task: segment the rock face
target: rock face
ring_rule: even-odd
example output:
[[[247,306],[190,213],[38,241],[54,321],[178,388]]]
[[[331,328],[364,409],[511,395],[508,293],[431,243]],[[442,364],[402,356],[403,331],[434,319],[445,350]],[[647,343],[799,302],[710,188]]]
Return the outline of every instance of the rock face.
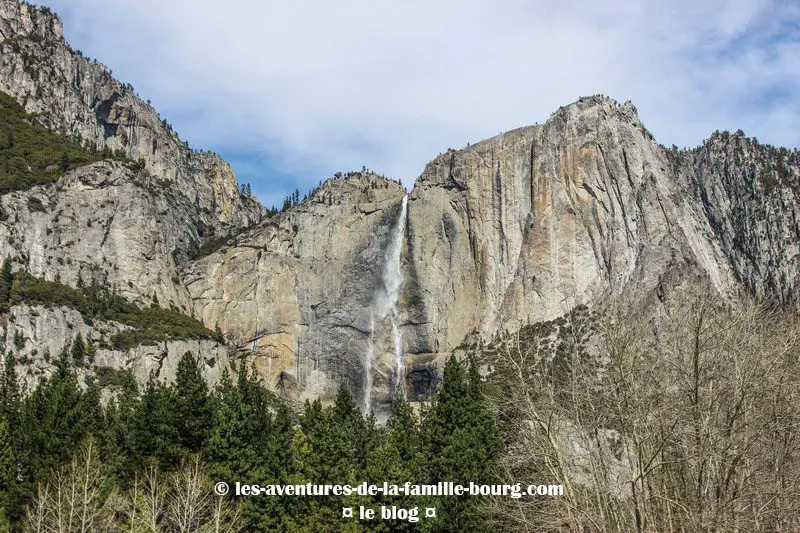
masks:
[[[7,317],[0,317],[0,339],[18,362],[18,374],[27,386],[32,389],[38,381],[53,374],[56,370],[55,362],[63,350],[69,350],[77,334],[88,342],[96,342],[126,328],[121,324],[106,322],[87,323],[79,312],[66,307],[53,307],[20,305],[12,308]],[[211,385],[217,382],[224,368],[228,368],[228,358],[226,348],[210,340],[171,340],[156,346],[139,346],[125,352],[104,347],[98,349],[91,364],[76,367],[78,376],[82,383],[91,375],[102,385],[116,385],[113,376],[122,370],[129,370],[138,382],[145,383],[152,374],[159,378],[169,380],[174,379],[180,357],[188,351],[201,357],[201,369]]]
[[[117,81],[105,66],[74,51],[64,41],[60,19],[48,10],[13,0],[0,0],[0,90],[13,95],[43,126],[68,135],[85,146],[114,151],[143,164],[145,173],[116,163],[103,163],[80,169],[53,186],[8,195],[1,199],[0,260],[10,257],[25,265],[31,273],[75,285],[78,279],[103,282],[132,299],[190,309],[188,296],[176,273],[176,267],[194,256],[204,242],[230,234],[263,218],[264,210],[254,198],[242,196],[229,165],[215,154],[190,150],[148,103],[142,102],[130,86]]]
[[[193,258],[205,242],[236,232],[262,219],[264,208],[253,198],[242,196],[229,165],[215,154],[191,150],[149,104],[142,101],[130,87],[113,78],[109,69],[71,49],[64,41],[60,19],[48,10],[12,0],[0,0],[0,90],[14,96],[40,125],[65,134],[86,147],[123,154],[129,162],[107,161],[82,167],[61,177],[55,184],[0,195],[0,257],[38,277],[60,281],[74,287],[95,282],[139,304],[169,306],[190,314],[193,304],[178,274],[178,267]],[[40,309],[21,305],[1,317],[0,351],[11,349],[29,383],[52,371],[52,359],[80,332],[85,339],[97,339],[110,325],[87,326],[76,311],[68,308]],[[227,361],[227,349],[211,341],[187,341],[175,339],[161,346],[140,346],[126,352],[100,348],[94,365],[108,369],[129,368],[140,381],[146,380],[153,369],[169,379],[179,356],[189,350],[216,364],[206,369],[212,381]],[[86,375],[94,373],[87,368],[79,370]],[[21,338],[21,347],[11,339]]]
[[[304,202],[266,220],[258,203],[241,195],[228,165],[214,154],[192,152],[131,88],[115,80],[107,68],[72,51],[64,41],[59,20],[47,10],[10,0],[0,0],[0,89],[15,96],[44,125],[94,147],[122,151],[144,168],[125,162],[99,162],[63,175],[56,183],[0,196],[0,259],[10,258],[34,275],[76,286],[95,280],[142,304],[170,305],[228,334],[231,354],[254,360],[270,385],[308,397],[329,397],[338,383],[346,381],[362,404],[384,408],[399,372],[403,388],[412,400],[429,394],[436,387],[436,369],[442,358],[467,340],[562,316],[577,306],[601,306],[610,295],[622,295],[641,313],[668,304],[672,292],[700,280],[728,300],[746,293],[784,305],[797,302],[800,265],[800,175],[797,152],[763,146],[741,134],[716,133],[697,150],[668,149],[656,143],[640,121],[635,108],[598,95],[560,108],[543,124],[511,131],[460,150],[450,150],[429,163],[407,198],[401,185],[365,171],[327,181]],[[25,340],[19,357],[61,349],[74,334],[96,335],[65,309],[38,309],[20,305],[1,319],[6,347],[20,330]],[[167,368],[185,346],[176,341],[173,346],[97,354],[105,366],[132,366],[141,379],[157,362]],[[203,242],[235,234],[227,245],[200,259],[196,255]],[[220,347],[196,345],[213,360],[224,360]],[[399,346],[400,370],[395,360],[395,346]]]
[[[60,20],[48,10],[13,0],[0,0],[0,89],[17,98],[29,112],[38,114],[38,120],[47,127],[68,134],[86,145],[121,151],[135,161],[143,160],[151,173],[163,180],[174,182],[176,190],[187,198],[209,226],[216,228],[218,234],[256,222],[263,214],[263,209],[255,199],[242,197],[229,165],[215,154],[194,152],[182,142],[168,124],[160,118],[152,106],[144,102],[134,93],[133,88],[114,79],[109,69],[97,61],[89,60],[73,50],[65,43]]]
[[[483,336],[562,315],[577,305],[596,303],[611,294],[626,294],[642,300],[652,297],[663,298],[664,292],[690,278],[707,278],[720,295],[732,297],[744,287],[756,295],[787,303],[793,296],[797,281],[800,239],[797,154],[761,147],[739,135],[717,135],[698,150],[689,152],[668,151],[656,143],[638,119],[635,108],[604,97],[588,97],[556,111],[545,124],[509,132],[462,150],[445,153],[429,164],[410,195],[407,261],[409,275],[406,337],[410,354],[439,354],[449,352],[474,330]]]
[[[0,212],[4,219],[0,225],[0,245],[6,257],[12,257],[33,275],[75,286],[96,282],[118,292],[125,297],[148,305],[153,302],[175,305],[186,312],[191,312],[190,299],[177,274],[176,251],[189,248],[198,238],[195,228],[199,221],[190,201],[145,171],[136,171],[119,162],[100,162],[68,173],[51,186],[43,186],[24,191],[10,193],[0,197]]]
[[[800,177],[798,152],[761,145],[738,132],[734,134],[716,133],[698,150],[686,153],[668,152],[679,176],[689,181],[686,193],[696,204],[700,205],[737,278],[748,292],[756,296],[785,304],[797,302],[800,278]]]
[[[208,325],[230,333],[241,354],[253,358],[271,384],[299,390],[303,396],[329,395],[340,381],[348,381],[360,399],[365,383],[364,367],[370,336],[370,306],[382,283],[381,272],[384,255],[400,210],[404,190],[398,183],[370,174],[356,173],[348,178],[328,180],[308,200],[238,237],[238,244],[221,250],[188,266],[184,278],[194,304],[195,315]],[[374,329],[380,345],[375,389],[387,395],[389,378],[394,367],[388,324],[378,324]]]
[[[602,98],[589,98],[560,109],[543,125],[519,129],[479,143],[464,150],[446,152],[428,165],[410,197],[409,268],[414,282],[410,288],[409,328],[414,330],[411,352],[448,352],[474,330],[484,335],[560,316],[577,305],[591,302],[610,292],[652,291],[670,270],[681,274],[702,267],[714,273],[717,289],[727,293],[735,283],[709,226],[694,206],[681,202],[680,184],[673,178],[668,158],[642,127],[633,107]]]
[[[488,338],[499,331],[559,317],[579,305],[598,305],[611,295],[623,295],[638,308],[662,304],[685,284],[701,281],[710,284],[722,298],[735,298],[745,291],[786,304],[793,298],[798,270],[798,154],[759,146],[740,135],[717,135],[696,151],[676,151],[658,145],[640,122],[634,106],[592,96],[560,109],[545,124],[512,131],[458,151],[451,150],[430,162],[410,193],[402,259],[405,280],[399,305],[407,392],[414,399],[434,386],[436,364],[471,335]],[[264,228],[241,237],[238,247],[221,251],[192,266],[186,279],[198,316],[246,339],[256,337],[255,354],[276,353],[269,378],[276,384],[290,376],[313,396],[327,392],[306,376],[311,368],[333,381],[348,380],[360,392],[358,358],[369,352],[364,313],[370,310],[369,295],[374,294],[390,221],[395,218],[401,190],[387,198],[385,212],[328,205],[316,194],[310,205],[288,212]],[[379,396],[389,388],[391,344],[383,340],[377,347],[378,369],[374,387]],[[357,181],[326,184],[325,192],[360,186]],[[327,267],[332,261],[347,268]],[[315,241],[316,248],[299,245]],[[348,232],[330,233],[341,226]]]

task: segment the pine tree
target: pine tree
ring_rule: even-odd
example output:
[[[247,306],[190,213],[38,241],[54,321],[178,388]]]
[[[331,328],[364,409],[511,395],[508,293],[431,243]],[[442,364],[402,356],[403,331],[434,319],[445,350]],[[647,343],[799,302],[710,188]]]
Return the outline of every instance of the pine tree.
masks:
[[[12,354],[9,351],[5,356],[2,376],[0,376],[0,417],[8,421],[9,425],[16,427],[18,420],[21,396],[16,371],[16,362]]]
[[[17,482],[17,466],[12,438],[9,427],[8,421],[4,418],[0,418],[0,527],[9,526],[7,510],[10,506],[11,501],[13,496],[12,492]]]
[[[206,441],[210,437],[214,416],[212,403],[205,380],[202,376],[198,362],[191,352],[187,351],[178,362],[174,387],[175,397],[175,417],[179,438],[179,444],[189,452],[197,452],[201,450]]]
[[[256,470],[267,468],[270,471],[273,467],[270,457],[272,426],[272,415],[270,411],[270,403],[267,391],[258,381],[254,371],[250,375],[242,362],[235,384],[226,368],[213,394],[215,421],[214,427],[206,446],[206,454],[209,459],[212,474],[219,479],[229,480],[252,480],[256,482]]]
[[[469,371],[465,374],[462,364],[452,355],[445,365],[441,387],[430,408],[423,417],[422,440],[425,446],[426,461],[424,470],[429,482],[445,480],[463,483],[473,482],[483,484],[491,481],[491,467],[502,446],[496,425],[483,396],[479,372],[474,360],[470,360]],[[460,530],[473,530],[478,527],[477,508],[478,499],[467,497],[454,497],[439,499],[439,516],[433,529],[447,531],[454,527]]]
[[[374,431],[374,427],[369,427],[346,385],[342,384],[339,389],[330,413],[329,438],[330,453],[327,458],[332,479],[350,479],[356,481],[366,465],[366,455],[376,446]]]
[[[366,479],[374,483],[386,482],[399,484],[420,479],[419,435],[416,417],[407,403],[399,393],[393,400],[392,413],[385,427],[383,443],[371,451],[367,459]],[[426,502],[424,498],[401,495],[379,495],[371,505],[397,506],[402,508],[423,507]],[[393,530],[416,530],[419,524],[397,522],[391,526]]]
[[[132,440],[130,432],[139,399],[139,390],[132,372],[127,371],[120,375],[120,383],[114,397],[108,401],[105,411],[105,430],[100,441],[101,450],[110,471],[118,478],[124,481],[132,479],[137,469],[141,466],[130,461],[133,456]]]
[[[0,271],[0,313],[8,312],[10,305],[10,293],[13,282],[13,275],[11,271],[11,262],[7,257],[3,262]]]
[[[137,405],[129,424],[130,443],[132,459],[138,465],[146,464],[148,459],[152,459],[156,464],[165,469],[169,469],[178,466],[185,452],[180,445],[180,437],[178,432],[175,408],[175,395],[173,390],[151,376]]]
[[[415,472],[419,467],[420,437],[417,419],[411,407],[399,392],[394,398],[391,409],[391,415],[386,424],[386,443],[396,449],[401,462],[410,473]]]
[[[42,380],[34,391],[21,402],[18,426],[14,427],[12,435],[15,445],[19,477],[14,489],[16,493],[8,509],[10,518],[13,522],[20,517],[37,481],[43,479],[59,465],[68,459],[81,441],[89,434],[102,434],[104,421],[99,401],[99,390],[90,382],[85,392],[79,387],[69,353],[65,350],[56,362],[56,371],[50,378]]]
[[[71,348],[71,354],[73,361],[77,364],[83,363],[86,353],[86,346],[80,333],[76,333],[76,335]]]
[[[85,352],[86,354],[86,358],[90,364],[94,362],[97,349],[94,343],[88,340],[87,339]]]
[[[452,354],[444,366],[443,376],[440,388],[424,418],[423,430],[427,458],[425,471],[427,480],[434,482],[445,479],[457,481],[451,477],[454,473],[448,464],[444,462],[444,451],[450,443],[453,433],[460,427],[466,426],[469,407],[468,389],[462,366]]]
[[[332,482],[329,463],[330,429],[330,423],[329,410],[323,410],[321,401],[317,398],[312,402],[306,401],[301,419],[301,424],[310,452],[308,457],[307,468],[311,475],[321,483]]]

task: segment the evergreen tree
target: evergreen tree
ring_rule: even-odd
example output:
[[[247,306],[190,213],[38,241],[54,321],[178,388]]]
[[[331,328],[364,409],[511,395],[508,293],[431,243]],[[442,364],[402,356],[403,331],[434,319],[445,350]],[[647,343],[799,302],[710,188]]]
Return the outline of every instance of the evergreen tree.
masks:
[[[4,418],[0,418],[0,530],[9,525],[7,510],[12,502],[14,488],[17,483],[17,466],[12,438],[7,420]]]
[[[16,362],[12,354],[9,352],[5,354],[2,377],[0,375],[0,418],[4,418],[12,427],[16,427],[18,422],[20,402],[20,391],[16,371]]]
[[[391,410],[391,415],[386,424],[386,444],[397,450],[400,460],[410,474],[416,474],[419,467],[420,436],[417,419],[411,407],[399,392],[393,399]]]
[[[168,469],[178,466],[183,455],[184,451],[180,445],[180,438],[177,426],[175,408],[175,395],[172,389],[165,386],[151,375],[129,423],[130,444],[132,459],[138,465],[146,464],[150,458],[157,465],[164,469]]]
[[[20,425],[27,429],[23,433],[24,441],[20,449],[26,453],[34,473],[45,473],[70,456],[84,435],[98,426],[97,413],[92,399],[87,399],[78,385],[77,378],[66,351],[62,353],[56,363],[57,369],[51,378],[42,381],[32,394],[25,398],[20,413]]]
[[[206,446],[206,454],[209,459],[211,471],[215,479],[253,483],[276,482],[273,472],[277,467],[273,451],[273,418],[270,409],[272,402],[271,395],[259,381],[254,368],[249,372],[243,362],[237,372],[236,383],[231,379],[229,371],[225,370],[213,394],[215,421],[214,427]],[[246,500],[242,507],[242,518],[248,529],[255,528],[269,504],[268,499],[255,498]]]
[[[10,293],[13,282],[13,275],[11,271],[11,262],[7,257],[3,262],[0,271],[0,313],[8,312],[10,305]]]
[[[71,354],[73,361],[77,364],[83,363],[86,353],[86,346],[84,342],[80,333],[76,333],[75,339],[74,339],[71,350]]]
[[[386,482],[400,484],[410,481],[420,480],[419,434],[416,418],[411,408],[401,395],[397,393],[392,403],[392,413],[385,427],[383,443],[371,451],[367,459],[366,477],[370,482],[377,483]],[[384,494],[376,498],[372,505],[397,506],[401,508],[424,507],[427,502],[423,498],[404,495],[393,496]],[[416,530],[420,524],[399,522],[392,525],[392,530]]]
[[[42,380],[35,390],[21,402],[18,427],[23,428],[20,432],[14,429],[13,440],[16,444],[16,455],[20,466],[18,482],[16,488],[18,497],[9,507],[9,516],[13,521],[20,516],[37,480],[43,479],[56,467],[70,457],[80,442],[87,434],[102,434],[104,421],[99,401],[99,390],[90,382],[86,392],[80,389],[68,352],[64,350],[56,363],[56,372],[48,379]]]
[[[341,384],[330,413],[329,440],[330,451],[327,458],[330,468],[331,479],[349,479],[357,481],[366,464],[366,456],[376,444],[374,438],[374,426],[370,429],[346,385]]]
[[[206,441],[210,436],[213,423],[213,406],[205,380],[202,375],[197,360],[191,352],[186,352],[178,362],[174,387],[175,405],[175,420],[179,437],[179,445],[191,452],[197,452],[201,450]]]
[[[491,466],[501,448],[499,433],[484,398],[477,366],[472,359],[467,374],[455,356],[451,356],[445,366],[441,387],[429,410],[425,413],[422,434],[425,445],[426,461],[425,473],[429,482],[446,481],[483,484],[491,481]],[[479,527],[477,512],[478,499],[463,496],[439,499],[439,517],[433,529],[447,531],[454,527],[460,530],[472,531]]]
[[[332,482],[330,471],[329,458],[329,438],[330,424],[329,411],[323,410],[322,405],[318,398],[312,402],[306,401],[301,419],[301,425],[305,436],[305,440],[310,450],[306,467],[309,473],[321,483]]]
[[[94,361],[97,349],[94,343],[87,339],[85,352],[87,361],[92,364]]]
[[[469,403],[468,390],[463,369],[455,356],[451,355],[444,367],[442,381],[438,392],[424,418],[423,430],[427,456],[426,467],[426,479],[435,482],[446,479],[452,481],[458,481],[452,478],[453,473],[449,465],[444,462],[444,451],[450,443],[454,432],[460,427],[466,427],[469,410]]]
[[[100,443],[102,452],[109,470],[124,482],[130,480],[140,466],[130,461],[133,456],[133,446],[131,430],[133,426],[134,417],[139,399],[139,390],[132,372],[126,371],[120,377],[120,383],[114,397],[109,400],[105,410],[105,430]]]

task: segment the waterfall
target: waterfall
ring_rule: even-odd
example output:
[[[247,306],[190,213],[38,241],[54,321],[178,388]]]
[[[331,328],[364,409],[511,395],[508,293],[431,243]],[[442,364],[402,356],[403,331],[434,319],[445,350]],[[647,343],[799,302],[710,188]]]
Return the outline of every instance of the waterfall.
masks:
[[[374,343],[374,320],[376,316],[382,320],[389,319],[392,328],[393,348],[395,363],[395,390],[403,390],[403,357],[402,334],[399,322],[399,312],[397,306],[403,283],[401,256],[407,217],[407,195],[403,195],[400,214],[392,232],[391,239],[385,253],[382,274],[382,286],[376,294],[370,309],[370,338],[365,367],[365,382],[364,401],[365,411],[370,412],[372,405],[372,391],[374,364],[376,357]]]
[[[375,354],[373,338],[374,336],[374,313],[372,308],[369,309],[369,329],[370,333],[368,349],[364,361],[364,412],[369,413],[372,407],[371,403],[372,397],[373,378]]]

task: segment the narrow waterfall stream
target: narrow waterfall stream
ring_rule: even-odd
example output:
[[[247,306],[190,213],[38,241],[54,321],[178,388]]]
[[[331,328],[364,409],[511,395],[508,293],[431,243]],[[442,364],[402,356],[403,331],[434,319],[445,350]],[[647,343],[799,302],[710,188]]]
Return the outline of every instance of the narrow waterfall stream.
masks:
[[[389,319],[392,327],[393,348],[395,361],[395,373],[394,388],[404,393],[403,380],[403,357],[402,334],[399,322],[399,312],[397,306],[403,283],[401,256],[407,217],[407,195],[403,195],[400,213],[384,256],[382,276],[382,286],[375,296],[370,311],[370,336],[368,352],[365,359],[364,402],[364,411],[369,412],[372,408],[372,388],[374,380],[375,361],[377,357],[374,340],[375,318],[382,320]]]

